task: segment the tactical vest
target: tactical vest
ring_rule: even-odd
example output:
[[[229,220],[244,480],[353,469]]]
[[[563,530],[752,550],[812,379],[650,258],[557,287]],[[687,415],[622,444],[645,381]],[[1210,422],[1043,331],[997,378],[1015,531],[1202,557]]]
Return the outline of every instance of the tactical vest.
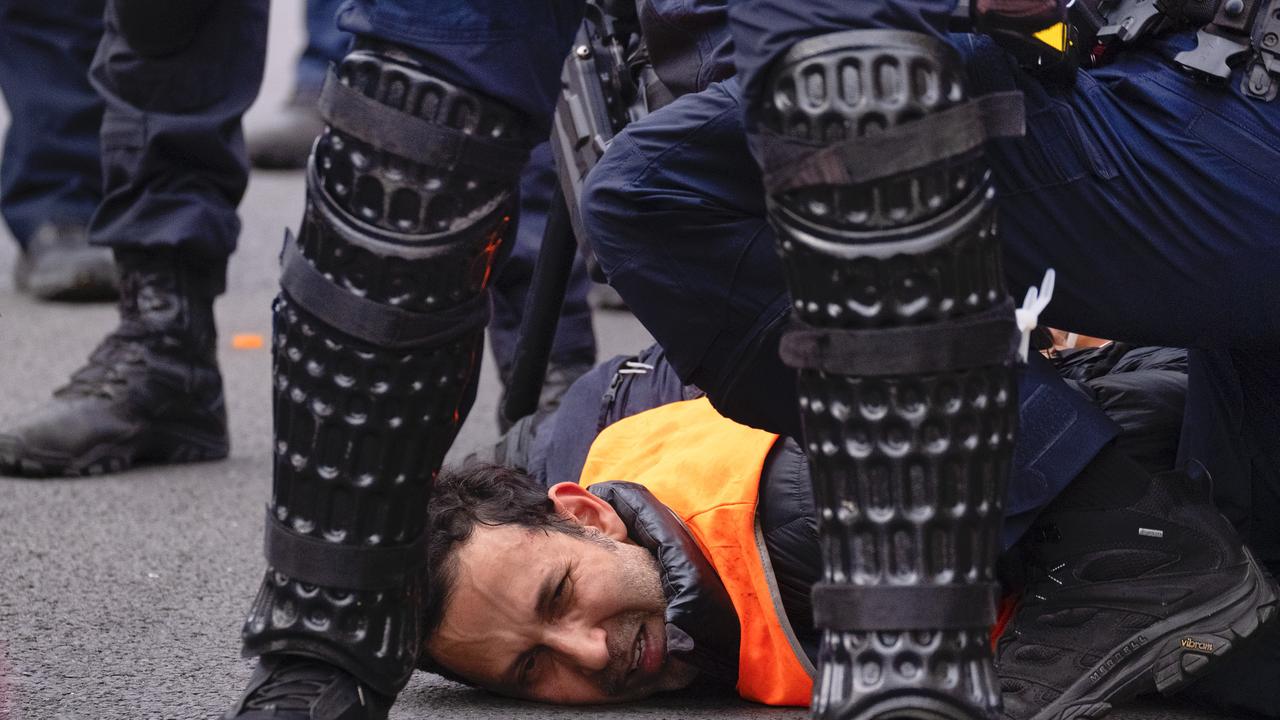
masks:
[[[779,436],[739,424],[721,416],[705,398],[668,404],[621,420],[605,429],[593,442],[579,481],[584,488],[599,482],[623,480],[642,484],[683,521],[728,591],[741,627],[737,691],[744,699],[772,705],[808,706],[815,671],[796,638],[782,605],[756,512],[759,485],[766,457]]]

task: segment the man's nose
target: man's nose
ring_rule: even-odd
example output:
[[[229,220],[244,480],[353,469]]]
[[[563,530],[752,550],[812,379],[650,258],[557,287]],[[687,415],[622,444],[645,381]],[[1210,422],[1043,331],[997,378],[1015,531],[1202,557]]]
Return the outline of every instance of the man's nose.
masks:
[[[607,633],[603,628],[582,624],[566,624],[557,626],[550,630],[546,643],[551,649],[573,663],[588,671],[598,671],[609,667],[610,657],[607,641]]]

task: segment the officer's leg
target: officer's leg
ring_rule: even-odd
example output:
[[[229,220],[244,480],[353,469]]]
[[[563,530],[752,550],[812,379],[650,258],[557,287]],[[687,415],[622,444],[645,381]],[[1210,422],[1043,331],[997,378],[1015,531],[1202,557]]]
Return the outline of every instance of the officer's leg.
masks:
[[[109,4],[104,37],[93,65],[92,80],[106,103],[101,139],[105,191],[90,228],[93,242],[113,248],[121,281],[120,324],[45,407],[0,439],[0,470],[25,475],[86,474],[121,470],[138,461],[177,462],[225,457],[228,445],[221,379],[217,365],[213,302],[225,285],[225,264],[240,231],[235,209],[248,181],[238,120],[257,94],[265,51],[267,2],[260,0],[218,3],[123,0]]]
[[[991,181],[978,137],[965,137],[959,124],[944,119],[978,109],[970,101],[959,55],[934,33],[951,3],[815,4],[802,14],[817,19],[806,28],[785,3],[742,3],[731,12],[748,105],[748,128],[763,168],[769,214],[778,237],[797,322],[781,343],[784,358],[797,369],[805,448],[812,467],[824,564],[824,579],[813,588],[815,619],[824,632],[812,712],[822,718],[987,718],[999,708],[1000,696],[986,631],[991,622],[1001,513],[1017,418],[1012,309],[1003,284]]]
[[[98,145],[103,106],[87,79],[89,66],[102,34],[103,0],[80,0],[56,5],[35,0],[3,0],[0,4],[0,87],[11,116],[0,162],[0,213],[23,251],[14,269],[17,288],[47,299],[108,299],[115,296],[114,270],[109,251],[88,247],[86,227],[102,195]]]
[[[417,578],[425,553],[423,527],[433,479],[474,398],[488,307],[485,291],[512,213],[516,181],[530,148],[546,135],[559,72],[581,8],[533,3],[493,10],[443,3],[346,4],[341,26],[357,35],[355,46],[330,76],[320,102],[327,124],[308,163],[306,208],[298,238],[286,240],[281,292],[274,305],[274,482],[267,517],[267,571],[244,628],[245,653],[263,657],[244,697],[228,717],[285,719],[381,718],[416,666],[424,592]]]

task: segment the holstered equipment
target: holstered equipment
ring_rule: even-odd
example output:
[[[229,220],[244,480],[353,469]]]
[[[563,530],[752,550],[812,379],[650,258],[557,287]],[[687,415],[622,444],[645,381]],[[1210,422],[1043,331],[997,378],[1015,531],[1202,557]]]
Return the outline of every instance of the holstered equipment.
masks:
[[[274,486],[266,517],[267,572],[243,631],[247,655],[281,652],[311,656],[342,667],[381,694],[394,695],[408,679],[417,661],[420,565],[425,557],[423,530],[432,481],[474,399],[488,309],[485,289],[513,210],[514,187],[529,146],[521,116],[501,104],[427,74],[409,53],[394,47],[359,44],[328,77],[319,105],[327,125],[315,144],[307,171],[307,203],[298,238],[286,237],[280,293],[274,304]]]
[[[1015,360],[1018,333],[1002,276],[992,181],[981,147],[987,137],[1022,133],[1022,108],[1016,93],[967,99],[964,70],[952,47],[923,34],[891,30],[858,30],[821,36],[798,43],[770,69],[753,139],[765,173],[768,214],[775,228],[794,305],[792,326],[782,340],[782,359],[797,370],[804,444],[812,469],[824,571],[812,594],[815,623],[823,632],[812,709],[814,718],[870,720],[895,718],[966,719],[993,717],[1001,700],[987,636],[994,614],[998,532],[1017,419]]]
[[[1073,4],[1072,16],[1081,36],[1081,43],[1093,46],[1090,55],[1095,65],[1117,49],[1160,34],[1186,28],[1198,28],[1196,48],[1176,54],[1174,61],[1186,71],[1207,82],[1225,85],[1236,68],[1244,67],[1240,83],[1241,93],[1260,101],[1273,101],[1280,92],[1280,4],[1274,0],[1082,0]]]
[[[606,281],[586,235],[579,210],[584,180],[614,138],[628,124],[643,117],[672,99],[670,93],[657,77],[649,61],[634,3],[628,0],[587,0],[583,5],[584,16],[561,72],[562,90],[558,98],[552,126],[551,147],[572,230],[592,278],[599,282]]]

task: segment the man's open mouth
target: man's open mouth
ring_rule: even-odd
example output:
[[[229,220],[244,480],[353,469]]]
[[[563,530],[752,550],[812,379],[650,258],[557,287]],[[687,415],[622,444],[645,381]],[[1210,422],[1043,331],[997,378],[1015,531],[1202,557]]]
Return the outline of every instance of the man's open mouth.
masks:
[[[648,629],[647,623],[640,622],[632,647],[631,661],[627,672],[628,680],[633,681],[638,677],[651,677],[656,675],[661,669],[663,662],[663,650]]]
[[[628,675],[633,674],[641,665],[646,646],[645,633],[644,625],[642,621],[639,625],[636,637],[633,642],[631,663],[628,669]]]

